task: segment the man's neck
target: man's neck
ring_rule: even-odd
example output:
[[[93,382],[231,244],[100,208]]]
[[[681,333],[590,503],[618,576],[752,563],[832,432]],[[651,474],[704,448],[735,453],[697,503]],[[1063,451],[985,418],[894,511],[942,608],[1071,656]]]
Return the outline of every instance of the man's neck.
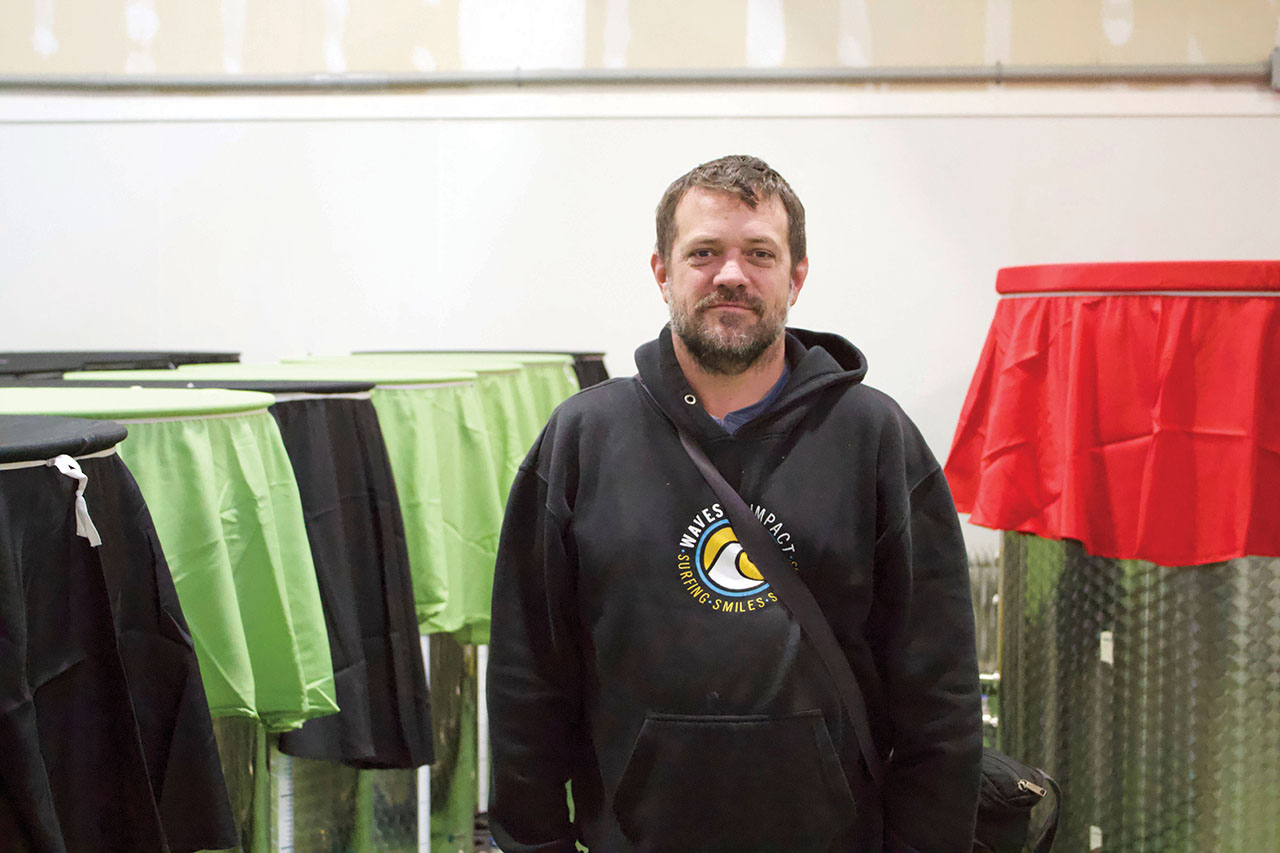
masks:
[[[730,412],[747,407],[761,400],[780,379],[785,365],[785,336],[780,336],[756,362],[741,373],[734,375],[711,373],[703,369],[686,349],[682,340],[672,332],[672,340],[677,360],[686,378],[704,409],[715,418],[722,419]]]

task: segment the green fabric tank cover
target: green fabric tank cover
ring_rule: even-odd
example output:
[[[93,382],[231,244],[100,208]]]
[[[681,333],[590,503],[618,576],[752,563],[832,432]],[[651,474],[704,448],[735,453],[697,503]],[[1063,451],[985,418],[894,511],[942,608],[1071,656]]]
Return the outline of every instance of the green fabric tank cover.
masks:
[[[510,370],[484,373],[425,365],[346,363],[185,365],[171,374],[204,380],[358,379],[377,383],[371,395],[390,459],[404,523],[419,629],[424,633],[449,632],[467,642],[487,641],[493,570],[506,495],[500,488],[493,431],[498,429],[489,403],[488,379],[497,375],[519,378],[519,365],[512,364]],[[121,374],[111,370],[112,378],[159,379],[155,372]],[[91,374],[81,372],[67,378],[84,378]]]
[[[556,407],[565,399],[578,391],[579,387],[572,356],[566,354],[511,352],[390,352],[386,353],[363,353],[341,358],[299,359],[298,363],[352,364],[368,362],[400,367],[427,366],[446,369],[462,369],[485,372],[491,369],[509,369],[513,364],[520,368],[519,401],[512,443],[523,446],[516,461],[517,466]]]
[[[499,495],[493,452],[476,373],[461,370],[352,363],[334,366],[317,362],[302,364],[191,364],[166,374],[194,379],[259,380],[344,379],[376,382],[372,397],[392,467],[405,528],[419,629],[424,633],[449,632],[487,636],[493,567],[505,495]],[[148,380],[162,378],[157,371],[95,373],[78,372],[66,378],[103,377]]]
[[[274,401],[273,396],[262,393],[213,389],[76,388],[16,387],[0,387],[0,414],[40,414],[112,420],[161,418],[240,413],[267,409]],[[158,371],[172,377],[172,371]]]

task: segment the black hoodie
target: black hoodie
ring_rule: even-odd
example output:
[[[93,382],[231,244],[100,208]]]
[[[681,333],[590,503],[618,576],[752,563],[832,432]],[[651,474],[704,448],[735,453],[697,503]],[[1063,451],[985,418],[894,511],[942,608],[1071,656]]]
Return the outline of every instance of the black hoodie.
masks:
[[[505,851],[571,851],[579,839],[595,853],[629,850],[788,851],[970,851],[979,780],[980,706],[967,566],[956,514],[940,468],[912,423],[889,397],[861,383],[867,367],[860,351],[839,336],[788,329],[785,351],[792,375],[773,406],[731,436],[697,404],[665,331],[635,353],[640,378],[618,379],[586,389],[559,407],[523,464],[511,491],[498,554],[488,680],[494,782],[490,813],[495,838]],[[764,523],[821,604],[859,679],[880,756],[889,756],[884,790],[874,791],[835,688],[812,648],[741,551],[721,507],[681,446],[673,422],[685,426]],[[563,787],[571,779],[575,816],[571,821]]]

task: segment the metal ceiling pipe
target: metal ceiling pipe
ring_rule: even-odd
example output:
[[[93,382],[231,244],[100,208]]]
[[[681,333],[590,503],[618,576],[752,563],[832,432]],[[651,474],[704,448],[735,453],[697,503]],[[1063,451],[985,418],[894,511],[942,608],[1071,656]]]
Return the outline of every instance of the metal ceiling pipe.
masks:
[[[987,66],[927,67],[716,69],[612,69],[471,71],[392,74],[379,73],[239,75],[0,75],[0,92],[156,93],[161,94],[217,93],[233,94],[284,93],[398,92],[464,88],[727,85],[914,83],[997,83],[1224,82],[1256,82],[1280,92],[1280,47],[1262,63],[1234,64],[1007,66],[1000,63]]]

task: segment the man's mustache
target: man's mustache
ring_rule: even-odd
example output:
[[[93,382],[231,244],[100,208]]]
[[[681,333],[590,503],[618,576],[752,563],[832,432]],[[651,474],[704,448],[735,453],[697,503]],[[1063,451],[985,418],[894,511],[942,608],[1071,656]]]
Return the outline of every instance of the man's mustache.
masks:
[[[733,305],[748,308],[759,316],[763,315],[765,308],[764,300],[756,297],[744,296],[737,297],[730,295],[715,294],[705,297],[697,302],[694,307],[695,311],[699,312],[722,305]]]

